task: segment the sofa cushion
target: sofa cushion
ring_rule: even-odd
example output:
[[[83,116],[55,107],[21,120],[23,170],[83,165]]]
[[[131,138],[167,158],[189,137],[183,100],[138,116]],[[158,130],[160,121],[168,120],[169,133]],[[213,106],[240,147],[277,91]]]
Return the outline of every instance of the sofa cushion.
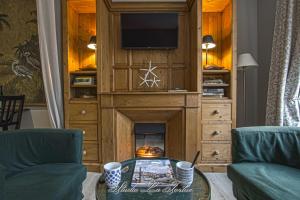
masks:
[[[54,200],[58,199],[62,200],[77,199],[83,195],[81,195],[82,183],[86,176],[86,168],[80,164],[68,163],[62,164],[48,164],[25,168],[25,169],[19,172],[10,175],[6,177],[5,186],[5,199],[14,200],[40,199],[47,200]]]
[[[299,200],[300,194],[300,171],[299,169],[286,166],[282,165],[267,163],[236,163],[238,164],[233,164],[228,167],[228,176],[232,181],[235,188],[238,188],[239,192],[239,195],[246,196],[246,199],[265,200],[270,200],[268,199],[277,200],[287,199],[290,200]]]
[[[25,168],[37,165],[41,165],[51,163],[82,163],[82,134],[80,130],[51,129],[21,129],[23,130],[6,131],[0,134],[0,165],[1,165],[9,170],[14,171],[22,170]]]
[[[242,162],[264,162],[280,164],[298,168],[300,169],[300,128],[296,127],[248,127],[244,128],[232,129],[232,155],[233,163]]]

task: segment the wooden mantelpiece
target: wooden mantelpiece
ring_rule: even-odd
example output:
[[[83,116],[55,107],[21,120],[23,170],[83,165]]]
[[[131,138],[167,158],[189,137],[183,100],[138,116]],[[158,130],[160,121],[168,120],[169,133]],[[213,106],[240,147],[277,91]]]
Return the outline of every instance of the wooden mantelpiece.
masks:
[[[101,109],[101,117],[104,119],[111,119],[109,120],[104,120],[101,126],[102,128],[102,152],[105,152],[105,149],[112,149],[109,147],[116,147],[108,153],[103,154],[103,163],[115,160],[121,161],[122,160],[132,158],[134,155],[132,151],[128,151],[127,153],[122,152],[122,149],[132,148],[132,138],[133,133],[132,128],[134,123],[145,122],[166,123],[168,128],[166,146],[167,151],[166,156],[174,158],[192,160],[194,154],[196,153],[198,144],[199,132],[197,125],[199,121],[199,114],[201,94],[197,93],[144,93],[128,94],[125,93],[121,94],[104,94],[100,95]],[[119,142],[120,138],[122,138],[122,142]]]
[[[199,149],[201,153],[196,166],[205,171],[225,171],[227,164],[231,162],[231,129],[236,126],[236,12],[236,0],[220,0],[216,1],[200,0],[190,0],[186,2],[150,3],[113,3],[109,0],[63,0],[64,49],[64,88],[65,110],[65,128],[79,128],[84,130],[84,163],[90,171],[100,171],[103,164],[112,161],[121,161],[134,157],[134,139],[133,128],[135,123],[166,123],[166,156],[176,159],[192,161],[194,155]],[[124,12],[177,12],[179,21],[179,44],[177,49],[171,50],[126,50],[121,48],[120,15]],[[150,60],[158,67],[158,74],[162,82],[158,88],[151,88],[141,87],[139,83],[140,69],[147,67]],[[214,71],[203,70],[203,57],[201,45],[202,35],[211,34],[216,39],[217,47],[209,52],[208,60],[210,64],[224,65],[224,70]],[[93,87],[72,87],[72,78],[83,72],[73,72],[96,62],[97,69],[93,73],[97,80]],[[212,75],[222,76],[226,82],[218,87],[224,87],[226,91],[223,98],[203,96],[203,89],[211,86],[203,83],[204,77]],[[92,51],[85,48],[90,36],[97,34],[97,51]],[[95,97],[88,99],[77,97],[82,94],[81,90],[92,91]],[[176,87],[187,92],[174,92]]]
[[[138,92],[134,93],[105,93],[100,95],[101,108],[108,108],[112,107],[119,108],[137,108],[141,107],[156,108],[161,108],[184,107],[199,107],[201,98],[199,93],[194,92],[188,93],[154,92]]]

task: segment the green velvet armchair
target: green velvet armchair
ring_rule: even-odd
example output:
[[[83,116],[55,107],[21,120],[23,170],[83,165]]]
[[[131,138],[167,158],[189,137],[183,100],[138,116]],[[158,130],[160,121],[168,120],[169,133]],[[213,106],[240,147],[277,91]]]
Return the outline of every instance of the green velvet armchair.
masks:
[[[82,191],[82,183],[86,177],[86,169],[82,164],[82,134],[80,130],[44,129],[35,129],[33,130],[28,130],[8,131],[0,133],[0,199],[9,200],[62,200],[79,200],[83,198]]]
[[[228,167],[228,176],[232,181],[234,194],[238,200],[300,200],[300,128],[292,127],[251,127],[249,128],[240,128],[232,130],[232,154],[233,164]]]

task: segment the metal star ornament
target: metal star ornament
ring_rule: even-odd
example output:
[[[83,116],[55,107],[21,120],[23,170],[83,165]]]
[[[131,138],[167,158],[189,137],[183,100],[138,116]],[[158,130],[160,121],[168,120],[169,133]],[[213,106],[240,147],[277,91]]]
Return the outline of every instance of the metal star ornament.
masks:
[[[149,63],[148,69],[140,69],[140,71],[145,71],[144,77],[140,76],[139,76],[142,81],[140,84],[140,86],[146,85],[144,86],[148,87],[152,87],[151,88],[155,86],[155,87],[159,87],[159,84],[158,84],[160,81],[159,77],[154,73],[154,70],[158,67],[156,66],[152,66],[152,62],[150,60]]]

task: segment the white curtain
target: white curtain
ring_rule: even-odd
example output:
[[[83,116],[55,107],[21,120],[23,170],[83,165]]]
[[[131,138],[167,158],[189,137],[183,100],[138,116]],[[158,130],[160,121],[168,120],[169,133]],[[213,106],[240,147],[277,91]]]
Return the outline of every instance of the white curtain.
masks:
[[[46,99],[51,123],[53,128],[62,128],[64,123],[63,122],[63,100],[62,81],[61,77],[62,73],[61,54],[61,38],[60,15],[61,17],[60,8],[60,0],[36,0],[37,4],[38,29],[41,60],[42,70],[44,85]]]
[[[300,59],[300,0],[277,0],[277,8],[276,12],[274,33],[271,64],[270,68],[267,107],[266,125],[292,126],[296,126],[300,127]]]

